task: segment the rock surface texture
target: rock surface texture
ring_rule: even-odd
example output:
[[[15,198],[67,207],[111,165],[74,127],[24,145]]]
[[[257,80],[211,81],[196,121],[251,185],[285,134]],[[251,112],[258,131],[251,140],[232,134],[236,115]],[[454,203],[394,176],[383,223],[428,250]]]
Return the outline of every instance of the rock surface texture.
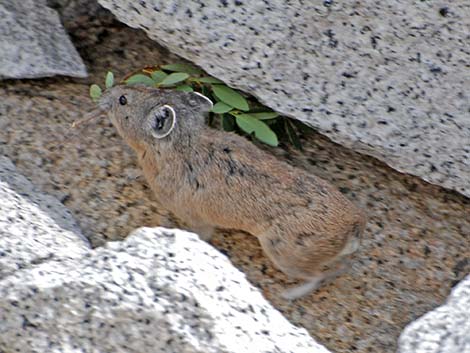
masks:
[[[257,289],[248,284],[244,275],[233,267],[225,257],[193,234],[175,230],[141,228],[123,242],[110,243],[82,258],[59,262],[52,260],[29,269],[18,271],[0,281],[0,350],[29,352],[46,351],[115,352],[230,352],[329,353],[325,348],[313,341],[304,329],[295,328],[277,311],[268,304]]]
[[[276,0],[272,1],[218,0],[199,1],[119,0],[97,0],[121,20],[132,27],[144,29],[149,36],[179,55],[197,64],[213,75],[238,88],[257,96],[263,103],[284,114],[306,122],[338,143],[381,159],[397,170],[416,175],[430,182],[470,195],[470,106],[468,65],[470,61],[469,37],[470,7],[468,1],[460,0],[449,3],[421,1],[409,2],[382,2],[371,0],[356,2],[326,1],[309,2]]]
[[[147,352],[299,352],[329,353],[326,349],[314,341],[305,330],[293,326],[263,298],[259,291],[249,284],[243,274],[232,266],[226,257],[193,234],[176,230],[141,228],[123,242],[108,243],[105,248],[90,249],[68,211],[57,199],[38,193],[26,179],[18,174],[9,159],[0,156],[0,270],[0,352]]]
[[[0,3],[0,78],[34,78],[61,75],[76,77],[87,77],[85,66],[61,25],[57,12],[46,6],[44,0],[26,0],[22,1],[10,0],[5,0]]]
[[[455,353],[470,352],[470,276],[469,276],[456,286],[444,305],[428,313],[419,319],[407,326],[400,337],[398,353]]]
[[[68,210],[55,198],[38,193],[29,181],[17,172],[10,160],[0,155],[0,279],[7,276],[20,269],[28,268],[34,264],[65,258],[76,258],[84,255],[88,248],[86,239],[82,237],[79,229]]]

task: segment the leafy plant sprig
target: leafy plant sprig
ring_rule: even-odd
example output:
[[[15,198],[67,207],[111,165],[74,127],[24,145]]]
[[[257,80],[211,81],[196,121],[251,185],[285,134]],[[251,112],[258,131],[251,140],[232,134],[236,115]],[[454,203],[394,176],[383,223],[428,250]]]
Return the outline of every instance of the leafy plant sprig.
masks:
[[[246,97],[217,79],[209,76],[205,76],[203,71],[191,65],[180,63],[166,65],[147,67],[132,73],[124,78],[123,83],[128,84],[142,84],[153,87],[162,88],[169,88],[181,91],[190,92],[195,91],[201,93],[211,99],[214,104],[211,114],[211,121],[215,116],[220,119],[222,128],[227,131],[243,132],[254,137],[260,141],[271,146],[277,146],[279,142],[277,133],[286,138],[297,148],[301,148],[296,127],[290,119],[281,116],[277,113],[266,108],[250,97]],[[90,88],[90,96],[94,102],[98,101],[102,93],[102,88],[94,83]],[[112,72],[108,72],[105,78],[105,88],[111,88],[114,84],[114,76]]]

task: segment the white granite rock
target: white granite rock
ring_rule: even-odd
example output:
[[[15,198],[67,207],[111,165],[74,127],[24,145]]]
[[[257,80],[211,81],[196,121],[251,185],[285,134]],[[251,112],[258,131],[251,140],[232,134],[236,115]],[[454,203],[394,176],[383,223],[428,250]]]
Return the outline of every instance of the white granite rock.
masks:
[[[88,252],[89,248],[87,240],[83,236],[68,210],[56,198],[39,193],[27,179],[17,173],[12,163],[6,157],[0,157],[0,279],[20,269],[27,268],[46,261],[80,257]]]
[[[464,0],[448,2],[435,1],[391,2],[368,0],[357,2],[332,1],[236,0],[178,1],[174,0],[99,0],[100,4],[112,11],[119,19],[132,27],[145,29],[149,36],[179,55],[199,65],[210,73],[233,86],[255,95],[265,104],[282,113],[306,122],[335,141],[361,152],[375,156],[397,169],[470,196],[470,76],[468,70],[470,59],[469,41],[470,3]]]
[[[0,351],[43,352],[205,352],[257,352],[328,353],[326,349],[314,341],[305,330],[294,327],[262,297],[259,291],[250,285],[243,274],[232,266],[226,257],[191,233],[161,228],[142,228],[133,233],[123,242],[110,243],[87,256],[60,262],[52,260],[29,269],[18,271],[0,281]]]
[[[57,13],[46,6],[44,0],[2,0],[0,4],[0,78],[33,78],[63,75],[77,77],[87,77],[85,65],[62,27]]]
[[[430,312],[407,326],[400,336],[398,353],[459,353],[470,352],[470,277],[469,275],[454,288],[444,305]]]
[[[0,157],[0,266],[0,352],[167,352],[329,352],[314,341],[305,330],[294,327],[262,297],[258,290],[249,284],[242,273],[233,267],[225,256],[193,234],[176,230],[141,228],[123,242],[108,243],[104,248],[90,249],[70,214],[58,200],[37,191],[15,168],[7,158]]]

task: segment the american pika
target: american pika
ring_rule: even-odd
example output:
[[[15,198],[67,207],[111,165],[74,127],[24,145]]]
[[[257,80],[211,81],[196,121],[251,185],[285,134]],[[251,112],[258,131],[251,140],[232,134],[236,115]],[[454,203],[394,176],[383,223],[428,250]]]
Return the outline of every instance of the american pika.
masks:
[[[158,89],[141,86],[116,86],[106,91],[100,99],[99,109],[107,114],[123,139],[136,153],[146,179],[162,204],[184,221],[205,240],[209,239],[215,227],[242,230],[257,237],[265,253],[279,269],[289,276],[306,281],[303,285],[286,290],[282,296],[291,299],[298,298],[316,289],[326,280],[335,277],[344,266],[345,260],[358,249],[366,221],[364,214],[336,189],[325,181],[279,160],[258,148],[244,137],[210,128],[205,123],[205,117],[212,107],[210,100],[201,94]]]

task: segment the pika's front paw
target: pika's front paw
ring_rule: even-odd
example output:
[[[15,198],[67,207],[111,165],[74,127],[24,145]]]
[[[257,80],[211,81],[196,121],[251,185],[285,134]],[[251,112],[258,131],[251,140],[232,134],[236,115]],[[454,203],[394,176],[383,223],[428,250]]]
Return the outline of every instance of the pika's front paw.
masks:
[[[200,239],[209,242],[212,237],[214,233],[215,229],[213,226],[207,225],[200,225],[196,226],[191,226],[191,230],[195,233],[199,235]]]

